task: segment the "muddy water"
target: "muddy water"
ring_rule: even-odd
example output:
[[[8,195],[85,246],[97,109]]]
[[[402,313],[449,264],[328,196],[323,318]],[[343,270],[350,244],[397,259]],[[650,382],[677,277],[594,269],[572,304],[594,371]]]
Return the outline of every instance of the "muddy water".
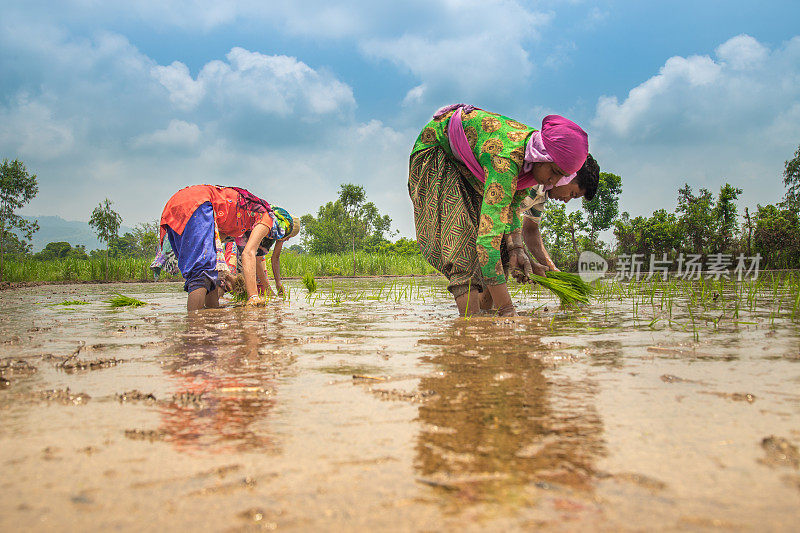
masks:
[[[42,287],[0,292],[0,465],[0,529],[82,531],[87,529],[148,530],[460,530],[797,530],[800,489],[800,329],[787,313],[755,308],[733,320],[710,322],[676,305],[670,326],[651,321],[625,298],[610,298],[578,311],[562,312],[540,295],[516,295],[524,317],[458,319],[441,282],[431,280],[389,283],[382,281],[324,282],[313,299],[295,282],[289,300],[271,302],[266,309],[225,308],[187,317],[180,284]],[[146,302],[145,307],[113,309],[105,302],[118,291]]]

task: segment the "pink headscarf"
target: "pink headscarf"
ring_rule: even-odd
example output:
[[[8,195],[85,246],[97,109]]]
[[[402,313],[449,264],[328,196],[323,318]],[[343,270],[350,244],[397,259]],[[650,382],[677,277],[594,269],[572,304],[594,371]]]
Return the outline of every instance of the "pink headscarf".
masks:
[[[557,115],[549,115],[543,120],[542,131],[533,132],[527,144],[524,156],[524,160],[517,182],[517,190],[528,188],[536,184],[533,174],[534,163],[554,162],[567,174],[553,186],[546,186],[545,190],[570,183],[585,160],[588,153],[588,142],[587,135],[577,124]],[[463,129],[461,113],[473,111],[474,106],[463,104],[453,104],[437,110],[433,117],[438,119],[450,111],[456,110],[448,124],[448,136],[451,149],[456,157],[465,164],[474,176],[482,182],[485,182],[485,173],[472,152]],[[575,135],[582,134],[583,155],[574,170],[566,170],[572,168],[566,158],[556,159],[560,157],[550,152],[551,148],[545,143],[545,128],[547,128],[557,154],[569,153],[575,150]]]
[[[533,177],[533,168],[535,163],[552,163],[554,160],[548,153],[543,144],[540,131],[535,131],[531,135],[526,146],[522,171],[519,176],[518,183],[518,188],[527,188],[538,184]],[[555,187],[565,185],[569,183],[576,177],[576,173],[572,173],[565,176],[554,185],[544,186],[544,190],[549,190]]]
[[[559,115],[548,115],[542,120],[541,139],[548,155],[552,157],[554,162],[567,174],[572,174],[578,171],[585,161],[588,153],[588,135],[575,123]]]

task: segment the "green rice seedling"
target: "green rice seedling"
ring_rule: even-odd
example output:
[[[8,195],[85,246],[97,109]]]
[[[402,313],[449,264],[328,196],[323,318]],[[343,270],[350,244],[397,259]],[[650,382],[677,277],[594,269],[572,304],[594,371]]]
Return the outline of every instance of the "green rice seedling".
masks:
[[[556,271],[548,271],[546,274],[548,278],[559,280],[569,284],[575,291],[587,297],[591,296],[594,292],[594,288],[583,280],[579,275],[572,273]]]
[[[55,305],[71,306],[78,305],[85,305],[89,304],[89,302],[77,300],[67,300]]]
[[[138,299],[122,295],[116,292],[115,295],[112,299],[107,302],[113,307],[124,307],[128,306],[133,307],[138,307],[146,304]]]
[[[247,292],[244,281],[244,277],[241,275],[234,276],[232,284],[228,292],[233,302],[240,303],[246,301],[248,297]]]
[[[698,329],[695,322],[695,319],[692,306],[694,302],[691,302],[688,306],[688,310],[691,320],[692,324],[693,336],[695,341],[699,341],[699,334]]]
[[[309,294],[314,293],[317,289],[317,284],[313,274],[306,272],[303,277],[302,281],[307,290]]]
[[[558,297],[562,305],[567,306],[573,306],[579,304],[584,304],[588,303],[588,296],[576,290],[572,284],[556,278],[544,277],[533,274],[531,280],[548,289]]]

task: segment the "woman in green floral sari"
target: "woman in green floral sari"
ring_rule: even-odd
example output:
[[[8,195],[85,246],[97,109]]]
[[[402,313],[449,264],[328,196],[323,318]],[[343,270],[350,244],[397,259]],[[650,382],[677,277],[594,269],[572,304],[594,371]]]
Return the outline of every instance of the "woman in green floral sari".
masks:
[[[534,273],[544,274],[544,269],[539,265],[532,264],[524,250],[518,208],[531,186],[538,184],[549,186],[569,182],[585,160],[588,152],[588,136],[577,124],[557,115],[546,116],[539,131],[507,117],[462,104],[458,104],[440,109],[419,135],[410,156],[409,193],[413,204],[418,243],[427,261],[449,279],[448,288],[453,295],[461,315],[469,315],[494,306],[500,315],[508,316],[516,314],[506,284],[509,272],[522,280]]]

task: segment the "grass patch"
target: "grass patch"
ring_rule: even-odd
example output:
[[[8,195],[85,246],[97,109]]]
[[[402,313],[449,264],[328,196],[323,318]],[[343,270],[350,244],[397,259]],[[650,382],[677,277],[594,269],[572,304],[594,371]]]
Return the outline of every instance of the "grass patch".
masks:
[[[143,301],[117,293],[112,299],[111,298],[108,302],[112,307],[116,308],[121,307],[137,307],[141,306],[146,305]]]
[[[312,273],[306,273],[303,277],[302,281],[309,293],[314,293],[317,289],[317,283]]]

